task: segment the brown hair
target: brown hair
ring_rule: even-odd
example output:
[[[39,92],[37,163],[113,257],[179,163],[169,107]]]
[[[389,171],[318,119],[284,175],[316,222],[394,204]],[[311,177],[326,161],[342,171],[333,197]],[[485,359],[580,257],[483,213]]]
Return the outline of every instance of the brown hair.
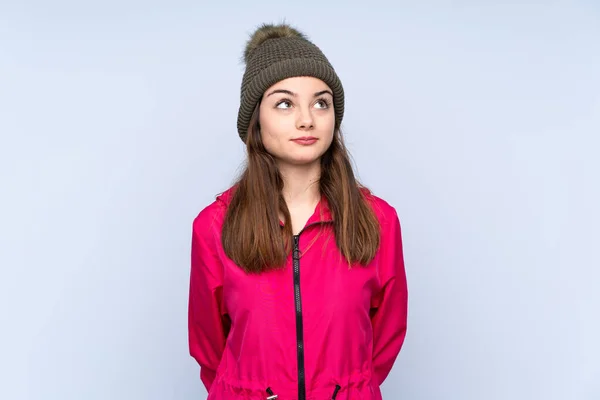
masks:
[[[259,101],[252,115],[247,138],[247,165],[235,185],[235,190],[227,211],[222,231],[222,244],[226,255],[247,272],[256,273],[283,266],[290,251],[293,234],[290,214],[282,194],[283,182],[275,158],[266,151],[261,139],[259,120]],[[321,159],[321,176],[319,182],[320,193],[326,198],[333,217],[333,229],[337,246],[341,254],[350,265],[357,263],[364,265],[369,263],[374,257],[378,249],[380,241],[379,223],[363,192],[364,187],[355,178],[348,152],[344,144],[340,130],[336,129],[332,143]],[[280,226],[279,212],[284,216],[284,228]]]

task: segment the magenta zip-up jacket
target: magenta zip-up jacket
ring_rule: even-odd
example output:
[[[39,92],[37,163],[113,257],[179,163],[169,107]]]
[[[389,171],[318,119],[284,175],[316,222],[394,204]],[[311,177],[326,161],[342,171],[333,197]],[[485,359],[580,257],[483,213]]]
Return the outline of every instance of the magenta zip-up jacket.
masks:
[[[225,255],[221,242],[221,231],[227,207],[232,195],[232,187],[200,212],[193,222],[189,303],[189,339],[190,353],[200,365],[200,377],[208,392],[208,400],[246,399],[251,400],[382,400],[380,386],[388,375],[404,342],[407,325],[407,284],[404,264],[400,223],[395,209],[383,200],[367,192],[367,196],[381,225],[381,245],[370,265],[349,267],[337,248],[333,234],[332,216],[324,196],[301,232],[294,236],[293,251],[288,258],[284,269],[256,274],[247,274]]]

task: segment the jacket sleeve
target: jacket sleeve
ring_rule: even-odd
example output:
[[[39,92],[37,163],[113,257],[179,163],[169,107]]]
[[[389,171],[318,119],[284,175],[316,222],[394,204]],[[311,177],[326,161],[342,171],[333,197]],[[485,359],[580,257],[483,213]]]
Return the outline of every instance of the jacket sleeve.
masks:
[[[382,245],[379,262],[379,271],[381,283],[381,291],[373,298],[371,319],[373,330],[373,371],[375,380],[380,386],[389,374],[404,342],[407,326],[408,298],[407,282],[404,263],[403,250],[400,223],[395,209],[392,216],[382,228]]]
[[[202,214],[194,221],[191,246],[191,264],[188,315],[189,348],[191,356],[200,364],[200,377],[208,393],[215,378],[217,369],[224,350],[228,328],[224,318],[223,295],[223,267],[217,253],[217,242],[212,229],[213,218]]]

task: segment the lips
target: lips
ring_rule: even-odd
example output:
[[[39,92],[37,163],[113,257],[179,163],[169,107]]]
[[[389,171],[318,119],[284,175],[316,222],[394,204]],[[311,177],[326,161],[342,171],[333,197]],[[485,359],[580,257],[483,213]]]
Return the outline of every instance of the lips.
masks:
[[[292,141],[298,144],[306,146],[314,144],[318,139],[314,137],[299,137],[301,138],[292,139]]]

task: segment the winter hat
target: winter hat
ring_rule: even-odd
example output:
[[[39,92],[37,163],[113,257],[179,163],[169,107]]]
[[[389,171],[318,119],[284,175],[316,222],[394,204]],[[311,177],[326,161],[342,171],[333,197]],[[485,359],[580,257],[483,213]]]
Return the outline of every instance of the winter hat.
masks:
[[[262,24],[251,36],[246,45],[244,53],[244,60],[246,67],[241,86],[241,96],[238,114],[237,128],[240,138],[245,142],[251,117],[256,106],[267,89],[274,84],[284,79],[301,76],[311,76],[322,80],[331,88],[334,96],[335,127],[339,129],[344,111],[344,94],[342,85],[334,69],[320,49],[314,44],[301,32],[286,24],[273,25],[269,24]]]

